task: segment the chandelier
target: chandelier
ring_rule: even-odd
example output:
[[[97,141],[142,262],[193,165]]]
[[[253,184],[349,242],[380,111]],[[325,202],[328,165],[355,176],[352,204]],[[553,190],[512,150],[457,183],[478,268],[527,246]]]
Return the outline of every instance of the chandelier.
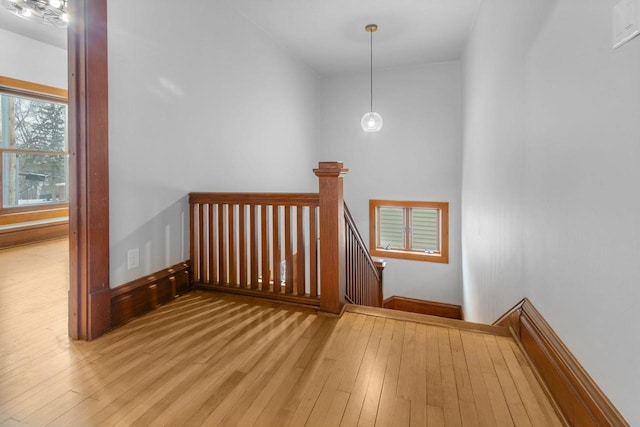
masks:
[[[24,19],[54,26],[60,28],[66,28],[69,19],[68,15],[67,6],[68,0],[2,0],[4,7],[15,15]]]

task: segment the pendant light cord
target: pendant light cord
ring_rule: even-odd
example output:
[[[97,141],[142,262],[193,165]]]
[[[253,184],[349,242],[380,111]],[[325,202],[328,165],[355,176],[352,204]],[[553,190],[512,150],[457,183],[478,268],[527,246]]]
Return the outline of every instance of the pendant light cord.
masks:
[[[372,63],[373,59],[372,46],[373,31],[370,31],[370,105],[370,111],[373,112],[373,68]]]

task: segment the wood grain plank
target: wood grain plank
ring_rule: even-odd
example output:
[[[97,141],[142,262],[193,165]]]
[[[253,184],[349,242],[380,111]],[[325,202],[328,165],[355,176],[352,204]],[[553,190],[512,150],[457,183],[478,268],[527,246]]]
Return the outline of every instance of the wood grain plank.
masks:
[[[438,347],[440,359],[440,364],[442,387],[442,392],[444,420],[447,426],[462,426],[461,409],[461,405],[457,389],[456,373],[454,367],[454,363],[452,355],[452,350],[450,341],[449,330],[441,328],[437,328],[438,342]]]
[[[486,344],[481,336],[475,335],[470,335],[465,333],[463,336],[468,339],[472,339],[476,348],[476,352],[482,374],[486,387],[495,419],[496,425],[505,426],[510,426],[514,425],[508,407],[507,403],[496,372],[490,357]]]
[[[532,426],[513,379],[510,374],[509,370],[497,342],[496,337],[490,336],[483,337],[493,364],[513,421],[515,425],[522,426]]]
[[[374,320],[374,324],[366,346],[364,354],[354,382],[351,382],[350,376],[345,376],[340,386],[340,389],[351,394],[341,422],[341,426],[352,426],[357,424],[364,402],[367,393],[370,380],[376,361],[380,343],[385,324],[383,319],[378,318]]]
[[[358,421],[358,426],[371,426],[375,424],[383,386],[384,376],[391,349],[391,343],[396,321],[386,318],[385,323],[373,368],[374,375],[371,375]]]
[[[509,339],[498,338],[497,342],[510,373],[514,380],[516,387],[524,405],[532,425],[535,426],[547,426],[548,424],[545,415],[539,405],[531,388],[513,351],[509,344]]]

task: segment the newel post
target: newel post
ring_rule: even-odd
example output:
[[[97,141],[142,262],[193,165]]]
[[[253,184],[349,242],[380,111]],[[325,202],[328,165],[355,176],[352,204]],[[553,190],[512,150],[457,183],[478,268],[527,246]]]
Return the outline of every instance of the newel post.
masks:
[[[319,179],[320,265],[321,292],[320,299],[320,307],[322,311],[338,314],[345,303],[346,283],[345,222],[344,213],[343,186],[343,177],[349,170],[342,167],[344,163],[335,161],[333,162],[319,162],[318,168],[313,171]]]

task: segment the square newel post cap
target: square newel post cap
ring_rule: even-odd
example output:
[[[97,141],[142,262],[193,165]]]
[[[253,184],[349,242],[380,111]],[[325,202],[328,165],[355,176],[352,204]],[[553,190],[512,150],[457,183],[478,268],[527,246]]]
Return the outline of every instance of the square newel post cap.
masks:
[[[374,264],[377,270],[380,271],[384,270],[384,269],[386,266],[386,261],[383,259],[374,259]]]
[[[339,177],[345,175],[349,170],[343,167],[343,162],[339,161],[327,161],[323,162],[319,162],[318,168],[313,170],[317,177]]]

